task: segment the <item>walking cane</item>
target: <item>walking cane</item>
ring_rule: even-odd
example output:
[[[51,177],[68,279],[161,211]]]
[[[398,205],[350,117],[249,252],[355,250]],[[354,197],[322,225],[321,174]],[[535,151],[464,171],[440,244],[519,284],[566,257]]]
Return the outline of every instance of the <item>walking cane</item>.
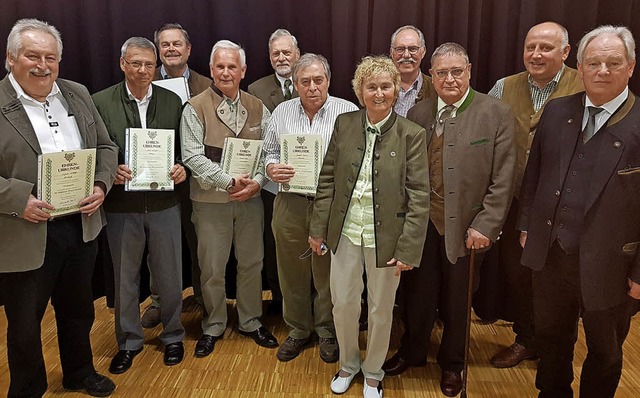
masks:
[[[471,319],[472,305],[472,301],[474,278],[475,247],[474,249],[472,246],[470,254],[469,279],[466,315],[466,329],[465,346],[464,357],[463,380],[462,388],[460,398],[467,398],[467,384],[468,368],[469,356],[470,334]]]

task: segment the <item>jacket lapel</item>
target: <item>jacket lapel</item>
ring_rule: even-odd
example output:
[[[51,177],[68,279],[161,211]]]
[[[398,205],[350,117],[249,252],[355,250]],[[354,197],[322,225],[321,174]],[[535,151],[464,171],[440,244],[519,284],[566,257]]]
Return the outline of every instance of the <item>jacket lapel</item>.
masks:
[[[2,106],[0,110],[15,129],[17,133],[19,133],[38,155],[42,153],[37,137],[24,108],[19,100],[17,99],[16,94],[7,76],[2,80],[1,84],[4,92],[4,96],[10,101]]]
[[[584,107],[583,102],[583,96],[581,96],[566,113],[565,119],[560,121],[560,125],[558,130],[557,153],[559,153],[559,170],[558,174],[559,180],[559,186],[563,185],[565,181],[567,172],[579,137],[583,118]]]
[[[69,107],[68,111],[69,115],[73,115],[75,119],[82,141],[83,146],[87,147],[87,136],[88,126],[86,106],[80,101],[76,97],[71,90],[68,89],[66,84],[62,81],[57,81],[58,86]]]
[[[628,127],[619,122],[627,115],[633,106],[635,101],[634,95],[630,92],[627,100],[617,112],[610,118],[605,127],[600,130],[597,134],[603,134],[603,142],[599,149],[592,175],[590,180],[585,209],[585,213],[592,207],[601,192],[610,179],[624,151],[625,145],[624,137],[625,133],[623,130]]]

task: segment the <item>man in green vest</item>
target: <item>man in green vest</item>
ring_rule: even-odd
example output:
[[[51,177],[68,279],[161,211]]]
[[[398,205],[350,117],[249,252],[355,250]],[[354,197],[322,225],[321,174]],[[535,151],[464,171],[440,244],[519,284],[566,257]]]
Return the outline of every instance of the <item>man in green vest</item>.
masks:
[[[184,163],[192,172],[190,197],[193,203],[193,220],[198,238],[198,255],[201,272],[201,287],[206,314],[202,322],[203,333],[197,343],[195,350],[195,357],[205,357],[213,351],[215,342],[223,336],[227,323],[225,288],[225,269],[233,242],[237,262],[237,301],[239,333],[252,338],[260,346],[274,348],[278,346],[277,340],[259,321],[262,314],[261,275],[263,255],[263,205],[260,196],[260,190],[265,181],[263,165],[253,177],[247,174],[232,176],[222,170],[220,163],[226,137],[250,140],[260,140],[271,114],[259,99],[239,89],[246,72],[246,54],[240,46],[227,40],[220,40],[214,45],[211,53],[210,68],[213,84],[207,90],[189,100],[183,111],[181,126],[182,152]]]
[[[488,94],[504,101],[511,106],[517,122],[516,136],[517,162],[515,195],[499,243],[490,250],[498,251],[499,264],[497,272],[502,274],[500,278],[484,278],[484,280],[504,280],[506,285],[499,287],[504,294],[500,301],[506,305],[500,316],[514,321],[513,328],[516,335],[515,343],[497,353],[491,360],[492,365],[499,368],[506,368],[515,366],[525,359],[535,359],[537,356],[534,345],[534,327],[532,301],[531,270],[521,265],[522,248],[519,241],[519,233],[516,229],[515,225],[519,201],[519,193],[530,149],[539,120],[546,104],[552,99],[573,94],[584,90],[582,82],[576,70],[564,64],[570,50],[568,32],[564,27],[554,22],[545,22],[534,26],[529,31],[525,39],[523,58],[526,71],[498,80]]]

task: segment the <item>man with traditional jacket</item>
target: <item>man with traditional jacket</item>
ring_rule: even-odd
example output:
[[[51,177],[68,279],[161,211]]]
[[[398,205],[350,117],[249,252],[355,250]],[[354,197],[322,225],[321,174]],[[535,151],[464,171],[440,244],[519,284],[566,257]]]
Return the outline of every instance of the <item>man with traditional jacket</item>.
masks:
[[[456,43],[444,43],[432,54],[430,70],[437,96],[418,103],[409,111],[408,118],[426,128],[429,164],[430,192],[429,224],[420,267],[409,271],[401,278],[400,304],[401,314],[405,329],[398,352],[387,361],[383,368],[388,375],[400,374],[409,367],[425,365],[430,336],[437,310],[444,324],[444,331],[437,360],[442,371],[441,390],[447,396],[456,396],[462,388],[461,372],[464,360],[466,314],[470,265],[470,249],[476,250],[475,261],[476,275],[482,260],[482,255],[498,237],[507,214],[513,192],[516,158],[514,143],[515,120],[507,105],[493,98],[475,91],[469,87],[471,67],[466,50]]]
[[[636,312],[640,298],[640,203],[638,197],[640,183],[640,101],[627,87],[635,66],[635,43],[631,32],[625,27],[614,27],[609,25],[596,28],[581,39],[577,50],[578,69],[586,92],[554,100],[548,104],[540,120],[523,180],[518,228],[521,232],[520,240],[523,247],[522,263],[533,271],[533,300],[537,352],[540,359],[535,385],[540,391],[539,397],[572,398],[574,344],[577,340],[578,322],[581,317],[588,349],[580,377],[580,398],[613,398],[622,372],[622,347],[629,330],[631,316]]]
[[[0,216],[0,302],[4,303],[7,320],[7,351],[10,379],[8,397],[41,397],[47,389],[47,373],[42,352],[41,322],[50,298],[55,312],[63,388],[70,390],[81,390],[93,396],[109,396],[116,386],[110,379],[97,373],[94,367],[89,333],[95,320],[91,282],[97,250],[96,237],[106,222],[101,204],[112,185],[116,171],[117,148],[112,142],[86,88],[77,83],[57,78],[62,51],[62,40],[56,27],[35,19],[23,19],[16,22],[8,35],[5,67],[9,73],[0,83]],[[36,198],[38,189],[38,154],[77,150],[96,148],[96,162],[92,193],[80,202],[80,213],[52,218],[47,211],[54,208],[49,204]]]
[[[539,121],[545,106],[549,100],[583,91],[583,85],[577,71],[564,64],[570,50],[568,32],[563,26],[553,22],[545,22],[532,27],[525,38],[523,58],[526,71],[500,79],[490,91],[489,95],[501,99],[510,106],[516,117],[516,139],[517,160],[516,183],[513,202],[510,209],[499,241],[486,255],[497,260],[484,266],[481,275],[481,283],[476,300],[481,297],[489,302],[498,302],[498,306],[489,304],[485,310],[479,302],[476,311],[482,316],[483,312],[492,318],[497,316],[513,321],[513,330],[516,335],[514,344],[499,351],[491,360],[491,364],[500,368],[512,367],[526,359],[535,359],[533,309],[531,287],[531,271],[520,264],[522,249],[519,243],[519,233],[516,228],[516,221],[519,202],[519,191],[531,145]]]

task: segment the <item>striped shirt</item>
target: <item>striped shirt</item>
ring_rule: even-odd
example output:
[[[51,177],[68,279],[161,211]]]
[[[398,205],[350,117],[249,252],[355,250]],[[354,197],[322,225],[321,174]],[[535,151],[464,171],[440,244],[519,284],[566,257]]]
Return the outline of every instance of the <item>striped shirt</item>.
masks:
[[[394,111],[405,118],[408,112],[415,104],[416,99],[421,88],[423,83],[423,76],[420,71],[417,78],[411,86],[406,91],[400,86],[399,96],[394,106]]]
[[[534,82],[530,74],[528,77],[532,104],[535,112],[537,112],[541,109],[555,89],[561,77],[565,67],[564,64],[552,80],[543,88],[539,88]],[[505,80],[507,78],[502,78],[497,81],[493,87],[488,93],[488,95],[502,100]]]
[[[295,98],[281,103],[274,110],[264,136],[265,169],[269,164],[280,163],[280,136],[286,134],[317,134],[322,136],[323,140],[323,150],[325,155],[333,131],[334,123],[338,115],[348,112],[358,110],[356,105],[348,101],[335,97],[327,96],[327,100],[310,121],[302,106],[300,98]]]
[[[202,189],[207,190],[215,187],[225,189],[231,182],[232,176],[223,172],[219,164],[211,160],[205,156],[203,140],[204,140],[204,127],[193,107],[188,103],[186,103],[182,114],[181,125],[180,127],[181,131],[182,157],[184,165],[192,171],[193,176],[198,182]],[[238,97],[234,102],[225,97],[221,105],[222,109],[236,116],[237,112]],[[270,119],[270,113],[267,108],[263,105],[263,112],[261,124],[263,133]],[[260,167],[253,179],[264,186],[264,168]],[[240,126],[236,123],[234,134],[239,134],[243,126]]]

